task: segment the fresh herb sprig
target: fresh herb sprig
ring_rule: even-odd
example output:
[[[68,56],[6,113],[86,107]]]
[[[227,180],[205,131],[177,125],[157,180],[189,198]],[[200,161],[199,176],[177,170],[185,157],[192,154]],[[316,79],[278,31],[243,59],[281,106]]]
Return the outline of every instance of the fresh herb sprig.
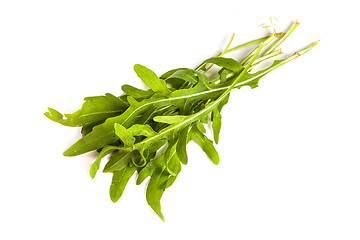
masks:
[[[106,92],[105,96],[86,97],[81,109],[71,114],[65,114],[65,119],[62,114],[51,108],[44,115],[50,119],[63,125],[73,127],[81,127],[82,137],[64,152],[64,156],[74,156],[97,150],[99,155],[90,168],[90,177],[94,178],[100,166],[100,162],[105,156],[110,155],[109,159],[102,172],[114,173],[110,189],[110,197],[113,202],[119,201],[128,181],[134,173],[138,171],[137,184],[141,184],[146,178],[150,177],[146,192],[146,198],[148,203],[163,221],[164,219],[161,209],[160,200],[165,189],[171,186],[180,172],[182,164],[186,165],[188,161],[186,146],[190,141],[195,141],[207,155],[214,164],[219,164],[219,156],[211,140],[205,134],[205,126],[210,120],[215,143],[218,144],[221,125],[221,111],[224,105],[228,102],[231,91],[235,88],[240,88],[244,86],[257,87],[260,79],[268,73],[305,53],[315,46],[316,42],[286,58],[274,61],[269,67],[254,73],[250,71],[260,63],[268,59],[282,54],[278,47],[293,31],[300,24],[295,21],[286,33],[274,33],[262,38],[231,48],[229,43],[223,52],[212,58],[206,60],[195,69],[181,68],[170,70],[159,77],[152,71],[144,66],[137,64],[133,67],[137,75],[149,88],[148,90],[139,89],[129,85],[122,85],[123,94],[118,97]],[[254,46],[253,50],[240,61],[230,58],[223,57],[224,55],[249,46]],[[219,69],[216,76],[209,77],[208,71],[216,64]]]

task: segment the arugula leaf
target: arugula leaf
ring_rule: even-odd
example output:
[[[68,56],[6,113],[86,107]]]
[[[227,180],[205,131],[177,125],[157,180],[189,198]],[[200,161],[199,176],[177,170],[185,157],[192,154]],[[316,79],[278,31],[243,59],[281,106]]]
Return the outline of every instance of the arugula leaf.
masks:
[[[126,146],[130,146],[134,145],[136,139],[133,137],[132,132],[121,125],[122,124],[115,123],[114,125],[115,133],[120,139],[124,144]]]
[[[235,72],[239,72],[244,68],[240,63],[235,60],[231,58],[219,57],[215,57],[208,59],[203,62],[208,63],[212,63],[219,66],[232,71]]]
[[[170,76],[164,75],[167,76],[164,81],[168,81],[172,79],[179,79],[192,84],[196,84],[198,82],[197,73],[195,70],[191,69],[186,69],[182,68],[184,69],[175,69],[177,70],[173,72],[172,71]],[[168,72],[167,74],[169,74]]]
[[[213,147],[213,142],[209,139],[201,132],[195,127],[193,127],[190,132],[191,136],[194,140],[202,149],[207,155],[212,162],[216,165],[220,164],[219,163],[219,156],[214,146]]]
[[[131,132],[132,136],[142,136],[151,137],[156,135],[158,133],[154,131],[151,126],[148,125],[136,124],[132,126],[128,129]]]
[[[221,102],[220,102],[218,106],[214,108],[213,112],[212,113],[212,127],[215,143],[218,144],[220,132],[222,122],[221,118],[222,119],[221,113],[220,113],[224,105],[228,102],[229,98],[230,95],[229,95]]]
[[[183,164],[187,164],[188,162],[188,158],[186,148],[188,136],[189,128],[191,126],[188,126],[186,127],[180,131],[178,139],[178,141],[176,149],[177,154],[180,160]]]
[[[134,69],[139,78],[141,78],[145,84],[151,88],[154,92],[158,92],[166,96],[167,95],[169,95],[171,93],[169,89],[168,89],[164,80],[158,78],[156,74],[152,71],[144,66],[143,66],[139,64],[135,64],[134,67]]]
[[[164,221],[164,217],[161,211],[161,207],[160,200],[162,196],[164,191],[164,187],[161,187],[167,182],[168,178],[168,174],[165,173],[165,166],[161,166],[163,167],[157,168],[154,170],[147,187],[146,196],[147,202],[159,217]]]
[[[123,101],[119,98],[107,92],[104,96],[86,97],[81,109],[77,111],[72,114],[65,114],[65,120],[62,114],[54,109],[48,108],[49,112],[45,112],[45,116],[54,121],[66,126],[74,127],[77,126],[86,126],[95,123],[104,122],[107,118],[119,115],[127,109],[128,104]]]
[[[212,126],[214,137],[215,143],[218,144],[220,131],[221,127],[221,117],[222,119],[219,109],[218,105],[217,107],[214,108],[212,116],[213,120],[212,121]]]
[[[121,170],[113,173],[113,176],[109,192],[110,198],[114,203],[118,201],[122,195],[127,184],[132,175],[136,172],[136,167],[127,166]]]
[[[105,146],[101,151],[98,156],[95,162],[91,165],[90,170],[90,174],[91,178],[94,178],[97,172],[100,167],[100,163],[103,158],[107,155],[115,151],[115,150],[119,150],[119,154],[120,153],[124,155],[126,154],[126,151],[124,151],[118,146]]]
[[[133,152],[128,152],[125,154],[121,154],[113,155],[109,162],[105,165],[103,172],[114,172],[119,171],[125,168],[126,168],[131,161],[136,161],[140,159],[141,158],[139,152],[137,151],[131,151]]]
[[[136,98],[140,98],[140,99],[144,98],[145,99],[150,97],[155,93],[150,89],[146,91],[141,89],[139,89],[130,85],[124,84],[121,88],[125,94],[126,94],[136,99]]]

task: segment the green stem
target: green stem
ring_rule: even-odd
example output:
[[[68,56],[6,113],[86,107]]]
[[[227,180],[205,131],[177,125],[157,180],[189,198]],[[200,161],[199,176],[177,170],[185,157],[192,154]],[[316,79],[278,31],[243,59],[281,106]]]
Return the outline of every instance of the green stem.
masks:
[[[258,58],[258,59],[255,60],[253,64],[249,69],[250,70],[254,68],[258,64],[270,58],[283,54],[281,50],[282,49],[277,49],[279,50],[276,50],[271,53]]]
[[[251,52],[239,62],[242,65],[246,64],[250,58],[252,58],[257,50],[257,48],[256,48]],[[278,33],[274,33],[272,34],[268,37],[266,39],[264,42],[264,46],[268,45],[271,42],[278,36],[284,33],[276,34]]]
[[[240,45],[227,50],[227,51],[224,52],[224,54],[227,54],[234,51],[250,46],[254,44],[260,43],[266,41],[266,39],[271,35],[264,37],[263,37],[252,41],[245,44]],[[278,33],[277,35],[278,35],[282,33]]]
[[[263,55],[269,54],[274,51],[277,47],[279,47],[280,44],[291,34],[300,23],[296,21],[290,26],[290,27],[288,31],[281,37],[279,41],[278,41],[270,48],[266,51]]]

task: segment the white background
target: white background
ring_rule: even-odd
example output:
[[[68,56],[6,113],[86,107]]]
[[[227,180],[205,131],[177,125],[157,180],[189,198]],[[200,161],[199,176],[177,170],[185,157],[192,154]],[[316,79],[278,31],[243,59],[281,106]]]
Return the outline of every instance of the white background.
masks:
[[[0,187],[0,239],[7,239],[274,239],[360,239],[360,129],[359,125],[360,79],[358,74],[359,34],[358,8],[353,0],[333,1],[127,1],[27,1],[5,0],[0,3],[1,148]],[[283,31],[297,18],[301,24],[281,46],[286,56],[320,39],[321,43],[308,53],[267,75],[254,90],[247,88],[233,91],[229,104],[223,108],[223,125],[218,148],[221,159],[219,166],[214,166],[194,143],[188,146],[189,164],[185,166],[173,186],[164,193],[161,206],[167,222],[162,222],[152,211],[145,201],[145,184],[136,187],[134,176],[130,180],[121,200],[114,205],[107,196],[112,174],[100,173],[92,180],[87,173],[94,158],[94,153],[72,158],[63,157],[62,152],[80,137],[79,129],[65,127],[45,119],[43,114],[49,106],[68,114],[80,108],[84,97],[103,94],[107,91],[120,96],[122,84],[128,83],[140,87],[144,87],[133,71],[133,64],[140,63],[150,68],[160,75],[170,69],[180,67],[194,67],[203,60],[216,54],[224,48],[232,33],[235,33],[234,46],[266,35],[266,30],[259,25],[269,22],[270,15],[281,20],[276,30]]]

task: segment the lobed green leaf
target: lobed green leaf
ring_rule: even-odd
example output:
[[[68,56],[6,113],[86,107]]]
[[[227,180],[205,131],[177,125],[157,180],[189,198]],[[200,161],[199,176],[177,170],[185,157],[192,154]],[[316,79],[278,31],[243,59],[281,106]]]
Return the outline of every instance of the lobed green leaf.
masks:
[[[64,116],[59,112],[52,108],[48,108],[49,112],[45,112],[45,116],[51,120],[59,123],[63,125],[72,127],[79,126],[87,126],[95,123],[104,122],[107,118],[119,115],[126,110],[129,105],[121,100],[121,99],[109,93],[108,93],[103,96],[86,97],[81,109],[77,111],[72,114],[65,114]],[[65,119],[63,118],[65,115]]]
[[[166,81],[168,81],[172,79],[179,79],[183,81],[188,82],[192,84],[196,84],[198,82],[197,73],[195,70],[191,69],[178,69],[175,71],[169,76],[164,79]]]
[[[123,151],[120,147],[116,146],[105,146],[100,152],[95,162],[91,165],[89,174],[91,178],[94,178],[97,172],[100,167],[100,163],[103,158],[107,155],[115,151],[115,150],[119,150],[119,153],[124,154],[125,156],[126,152],[127,151]]]
[[[115,133],[120,139],[123,142],[125,146],[130,146],[134,145],[134,144],[136,140],[133,136],[132,132],[131,131],[127,129],[123,126],[121,124],[115,123],[114,125]]]
[[[105,166],[103,172],[114,172],[119,171],[128,166],[128,164],[132,161],[138,161],[141,157],[139,152],[135,150],[135,151],[124,153],[126,154],[120,153],[122,154],[116,154],[111,157],[109,161]]]
[[[122,195],[127,184],[132,175],[136,172],[136,167],[132,167],[128,166],[119,171],[114,172],[109,192],[110,198],[114,203],[118,201]]]
[[[213,116],[212,127],[214,138],[215,143],[218,144],[220,131],[221,127],[221,117],[222,119],[219,109],[218,105],[217,107],[214,108],[212,116]]]
[[[130,96],[136,99],[137,98],[150,98],[154,93],[151,89],[147,90],[147,91],[133,87],[133,86],[125,84],[121,87],[124,92],[125,93]]]
[[[157,133],[157,132],[153,130],[153,128],[149,125],[140,124],[136,124],[127,129],[131,132],[132,136],[142,136],[151,137],[156,135]]]
[[[189,126],[186,127],[180,131],[178,138],[177,146],[176,147],[176,151],[179,159],[183,164],[187,164],[188,162],[188,158],[186,149],[187,141],[188,136]]]
[[[237,73],[238,72],[240,72],[244,68],[240,63],[235,60],[231,58],[219,57],[214,57],[203,61],[206,63],[212,63],[219,66]]]
[[[169,95],[171,93],[166,84],[165,81],[157,77],[157,75],[152,71],[144,66],[143,66],[139,64],[135,64],[134,69],[139,78],[143,80],[143,82],[155,92],[158,92],[166,96],[167,95]]]
[[[213,142],[209,139],[195,127],[192,127],[190,133],[191,135],[194,140],[202,149],[207,155],[212,162],[216,165],[220,164],[219,163],[219,156],[214,146],[213,147]]]

